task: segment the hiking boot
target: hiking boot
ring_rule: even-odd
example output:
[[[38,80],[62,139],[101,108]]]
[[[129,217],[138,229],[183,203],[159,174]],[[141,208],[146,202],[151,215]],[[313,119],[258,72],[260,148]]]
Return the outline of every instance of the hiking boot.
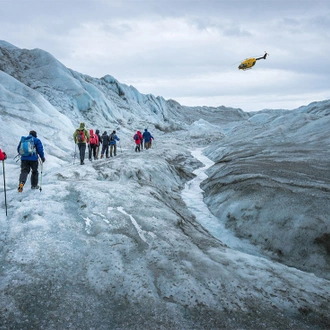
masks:
[[[31,189],[39,189],[40,188],[39,185],[35,185],[37,186],[31,186]]]
[[[18,187],[18,192],[20,192],[20,194],[23,190],[24,184],[25,183],[21,182]]]
[[[101,157],[101,159],[105,156],[102,154]]]

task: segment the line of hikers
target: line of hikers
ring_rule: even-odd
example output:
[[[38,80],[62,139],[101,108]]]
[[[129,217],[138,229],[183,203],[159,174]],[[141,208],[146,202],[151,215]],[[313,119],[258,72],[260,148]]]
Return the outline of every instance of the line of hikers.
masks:
[[[74,141],[78,147],[79,151],[80,160],[80,164],[84,165],[85,156],[87,144],[88,146],[88,157],[90,161],[99,159],[100,148],[101,150],[101,159],[105,157],[109,158],[117,155],[117,146],[116,142],[120,140],[117,135],[114,129],[111,134],[108,135],[107,130],[100,136],[100,131],[97,129],[94,134],[94,129],[86,130],[85,123],[81,122],[79,127],[75,131],[73,135]],[[135,150],[140,152],[143,147],[143,141],[145,149],[149,149],[152,143],[153,137],[146,128],[143,134],[138,130],[133,137],[136,145]],[[108,154],[110,149],[110,155]]]
[[[31,170],[31,189],[39,189],[41,192],[41,184],[39,184],[39,174],[38,167],[40,163],[41,167],[46,160],[45,158],[43,145],[41,141],[37,136],[37,131],[31,130],[28,136],[22,136],[17,148],[18,155],[15,158],[20,156],[21,164],[21,170],[19,178],[18,192],[22,192],[28,176]],[[89,156],[89,160],[98,159],[99,152],[102,144],[101,153],[101,158],[105,157],[109,158],[117,155],[117,150],[116,141],[120,141],[114,129],[109,136],[105,130],[101,137],[98,129],[94,132],[93,128],[88,131],[87,130],[84,123],[80,123],[80,126],[75,131],[73,135],[74,140],[79,149],[80,157],[80,164],[84,165],[85,154],[86,148],[88,143]],[[146,128],[143,134],[139,130],[134,134],[133,139],[135,143],[135,152],[143,150],[143,141],[144,143],[144,148],[149,149],[154,138]],[[5,183],[4,166],[4,162],[7,158],[6,153],[0,149],[0,160],[3,164],[3,171],[4,181]]]
[[[85,154],[87,145],[88,145],[88,157],[90,161],[95,160],[99,158],[100,147],[102,144],[101,153],[101,158],[103,158],[105,153],[106,158],[112,157],[117,155],[117,147],[116,142],[120,140],[117,135],[114,129],[109,136],[105,130],[101,137],[99,130],[94,131],[93,129],[87,130],[84,123],[80,123],[80,127],[75,130],[73,137],[74,141],[78,147],[79,151],[80,159],[80,164],[84,165]],[[109,154],[109,148],[110,150],[110,157]]]
[[[135,148],[135,152],[139,151],[140,152],[143,148],[143,140],[145,149],[149,149],[150,148],[152,144],[152,140],[154,140],[154,139],[150,132],[146,129],[145,128],[143,135],[140,130],[137,130],[136,134],[133,137],[134,140],[136,145]]]

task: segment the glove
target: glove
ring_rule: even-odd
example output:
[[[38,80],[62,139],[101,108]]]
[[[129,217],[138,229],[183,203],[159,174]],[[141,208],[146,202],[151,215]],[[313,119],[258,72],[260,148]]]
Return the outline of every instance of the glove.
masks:
[[[43,164],[46,160],[45,158],[42,158],[42,159]]]
[[[7,156],[5,152],[3,152],[4,158],[5,161],[7,158]]]

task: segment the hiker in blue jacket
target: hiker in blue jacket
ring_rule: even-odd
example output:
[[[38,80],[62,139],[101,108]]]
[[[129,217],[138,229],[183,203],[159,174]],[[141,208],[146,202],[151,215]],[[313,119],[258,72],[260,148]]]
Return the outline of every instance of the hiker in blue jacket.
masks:
[[[22,192],[28,176],[28,175],[32,169],[31,180],[31,189],[39,189],[38,182],[38,154],[43,162],[45,162],[44,151],[42,143],[38,137],[37,139],[37,132],[32,130],[26,138],[22,136],[22,138],[18,145],[17,150],[21,157],[21,171],[19,179],[19,183],[18,192]],[[24,139],[32,142],[22,142]],[[30,150],[26,150],[26,146],[28,149]]]
[[[112,157],[112,153],[113,153],[115,157],[116,155],[117,150],[116,141],[120,140],[116,134],[116,132],[114,129],[113,132],[109,135],[110,145],[110,157]]]
[[[145,149],[149,149],[151,146],[151,140],[154,140],[154,138],[151,134],[147,129],[145,129],[143,135]]]

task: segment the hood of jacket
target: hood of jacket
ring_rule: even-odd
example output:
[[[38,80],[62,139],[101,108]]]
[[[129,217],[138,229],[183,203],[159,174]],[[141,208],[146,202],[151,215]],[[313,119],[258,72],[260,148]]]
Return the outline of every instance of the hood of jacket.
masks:
[[[94,130],[92,129],[89,130],[90,135],[94,135]]]

